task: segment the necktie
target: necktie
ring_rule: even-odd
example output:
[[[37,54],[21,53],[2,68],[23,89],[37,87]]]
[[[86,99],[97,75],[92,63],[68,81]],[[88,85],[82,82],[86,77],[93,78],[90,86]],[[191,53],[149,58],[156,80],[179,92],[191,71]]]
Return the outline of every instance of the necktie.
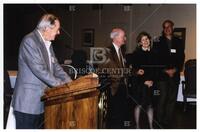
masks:
[[[124,67],[124,63],[122,54],[121,49],[122,48],[119,48],[119,52],[117,53],[119,53],[119,57],[120,63],[122,66],[123,67]]]
[[[128,82],[127,84],[127,80],[124,74],[124,69],[125,67],[122,54],[120,47],[119,49],[119,53],[118,51],[119,55],[120,63],[122,67],[123,83],[124,82],[126,90],[126,95],[128,95],[128,91],[127,86]]]

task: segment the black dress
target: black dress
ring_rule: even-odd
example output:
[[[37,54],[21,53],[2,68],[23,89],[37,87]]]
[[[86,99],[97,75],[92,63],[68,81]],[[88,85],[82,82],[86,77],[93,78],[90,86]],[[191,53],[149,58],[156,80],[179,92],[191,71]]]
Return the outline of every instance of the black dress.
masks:
[[[143,49],[139,48],[134,51],[131,58],[131,62],[132,68],[135,73],[131,78],[131,84],[132,98],[137,105],[141,105],[144,107],[149,105],[153,105],[154,99],[154,95],[153,97],[155,87],[157,74],[156,69],[156,59],[157,61],[155,54],[152,50],[148,51],[144,51]],[[143,83],[147,80],[149,80],[153,81],[153,86],[149,88]],[[143,69],[144,70],[144,74],[141,76],[142,75],[137,75],[136,73],[139,69]]]

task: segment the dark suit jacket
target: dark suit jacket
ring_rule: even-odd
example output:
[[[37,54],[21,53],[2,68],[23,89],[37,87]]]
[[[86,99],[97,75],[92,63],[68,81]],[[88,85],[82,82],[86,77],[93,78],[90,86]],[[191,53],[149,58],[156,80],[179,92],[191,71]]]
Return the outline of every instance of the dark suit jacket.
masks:
[[[165,69],[176,68],[177,72],[175,74],[174,78],[179,84],[180,76],[180,71],[182,70],[184,62],[185,57],[184,50],[184,46],[182,42],[183,41],[174,36],[172,37],[171,44],[171,48],[169,48],[167,42],[167,38],[165,36],[161,36],[158,40],[159,41],[154,41],[153,45],[153,49],[157,52],[157,55],[159,60],[159,64],[161,68],[160,69],[160,77],[158,77],[162,80],[164,80],[168,77],[167,76],[164,72]]]
[[[106,53],[107,60],[108,61],[104,63],[99,65],[99,68],[102,69],[106,69],[108,70],[104,70],[104,74],[106,71],[106,78],[110,78],[109,79],[110,86],[109,87],[111,91],[112,96],[113,95],[115,95],[120,87],[125,87],[124,79],[123,68],[123,67],[118,58],[117,53],[113,45],[112,45],[107,48],[108,49]],[[122,50],[123,57],[124,55],[124,53]],[[124,63],[125,62],[124,60],[124,56],[123,58]]]

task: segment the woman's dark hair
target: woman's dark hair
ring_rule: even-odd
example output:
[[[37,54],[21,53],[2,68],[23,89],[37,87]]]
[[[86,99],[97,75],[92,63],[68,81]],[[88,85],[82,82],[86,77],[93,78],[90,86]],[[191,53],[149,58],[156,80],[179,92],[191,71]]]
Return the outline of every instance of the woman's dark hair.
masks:
[[[140,44],[141,40],[143,36],[147,36],[147,37],[150,41],[150,48],[151,46],[151,38],[150,34],[144,31],[143,31],[139,33],[136,39],[137,45],[136,50],[140,49],[142,46]]]
[[[143,36],[147,36],[149,40],[151,40],[151,36],[146,32],[144,31],[140,33],[139,34],[136,39],[136,42],[139,43],[140,43]]]

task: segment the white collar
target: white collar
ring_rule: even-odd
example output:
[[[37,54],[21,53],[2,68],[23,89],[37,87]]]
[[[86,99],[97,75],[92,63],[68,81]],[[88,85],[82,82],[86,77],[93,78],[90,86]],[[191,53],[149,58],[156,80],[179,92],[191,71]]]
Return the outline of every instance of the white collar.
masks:
[[[146,48],[142,47],[142,50],[145,51],[150,51],[150,47]]]
[[[44,40],[44,39],[40,31],[38,30],[37,30],[40,35],[42,39],[45,44],[45,46],[50,47],[51,45],[51,41],[48,41]]]

